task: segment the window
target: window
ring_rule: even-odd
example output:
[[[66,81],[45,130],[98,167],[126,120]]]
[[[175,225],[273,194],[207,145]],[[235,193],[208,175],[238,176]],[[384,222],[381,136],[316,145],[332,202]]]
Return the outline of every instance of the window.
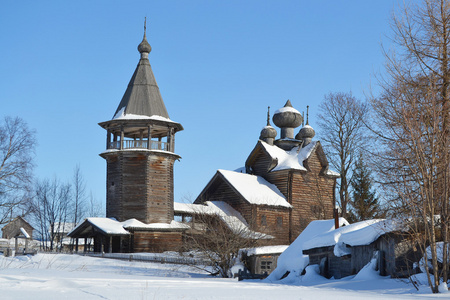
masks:
[[[261,270],[262,272],[269,271],[271,270],[272,266],[272,261],[266,260],[262,260],[261,263]]]
[[[262,215],[261,218],[261,226],[267,226],[267,222],[266,215]]]
[[[277,227],[282,228],[283,226],[283,218],[279,216],[277,218]]]

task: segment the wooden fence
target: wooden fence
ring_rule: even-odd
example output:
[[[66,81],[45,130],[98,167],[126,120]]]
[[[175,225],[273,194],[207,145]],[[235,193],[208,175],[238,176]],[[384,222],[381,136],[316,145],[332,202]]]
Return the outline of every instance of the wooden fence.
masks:
[[[211,261],[207,259],[190,257],[178,256],[156,255],[151,253],[147,254],[135,253],[91,253],[78,253],[81,255],[94,257],[98,257],[114,259],[133,261],[146,262],[152,262],[173,264],[192,265],[199,265],[206,266],[213,265]]]

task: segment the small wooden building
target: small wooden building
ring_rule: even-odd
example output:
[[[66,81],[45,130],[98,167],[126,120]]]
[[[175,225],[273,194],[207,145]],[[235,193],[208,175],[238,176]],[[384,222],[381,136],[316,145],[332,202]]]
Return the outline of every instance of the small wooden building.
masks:
[[[32,237],[34,228],[25,220],[20,216],[18,216],[2,228],[2,238],[6,239],[10,239],[15,238],[15,253],[18,254],[19,252],[19,239],[25,240],[25,244],[23,249],[23,253],[27,253],[29,250],[28,248],[29,240],[32,240]]]
[[[265,246],[249,249],[244,249],[242,255],[242,259],[249,270],[252,274],[269,275],[277,266],[277,262],[278,258],[283,251],[289,246],[285,245],[280,245],[278,246]]]
[[[409,239],[409,235],[401,230],[400,226],[392,226],[392,221],[386,220],[370,220],[348,225],[316,237],[306,243],[303,250],[303,254],[308,255],[310,265],[319,264],[321,275],[328,278],[333,277],[337,279],[356,274],[368,264],[372,259],[376,259],[377,265],[377,269],[382,276],[389,275],[393,277],[405,277],[415,273],[414,262],[418,262],[421,256],[415,244]]]
[[[19,236],[24,236],[23,229],[27,234],[29,239],[32,239],[33,233],[34,228],[22,217],[18,216],[2,228],[2,238],[9,239]],[[20,229],[22,228],[23,230]]]
[[[87,218],[70,233],[69,236],[76,239],[85,239],[84,244],[87,244],[87,239],[93,239],[94,243],[93,248],[94,252],[100,252],[115,253],[120,252],[124,253],[143,252],[151,252],[178,251],[182,248],[183,242],[183,232],[190,227],[174,221],[168,224],[162,223],[145,224],[135,219],[127,220],[123,222],[108,218]]]

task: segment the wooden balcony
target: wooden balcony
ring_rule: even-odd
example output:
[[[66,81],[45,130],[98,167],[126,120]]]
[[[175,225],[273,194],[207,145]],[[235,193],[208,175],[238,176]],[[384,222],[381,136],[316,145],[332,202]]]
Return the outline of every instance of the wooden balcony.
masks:
[[[150,143],[150,147],[148,147],[148,141],[146,140],[124,140],[121,148],[121,141],[114,141],[109,143],[108,148],[109,149],[116,149],[120,150],[120,149],[124,150],[125,149],[141,149],[154,150],[171,151],[169,143],[161,141],[155,141],[151,140]]]

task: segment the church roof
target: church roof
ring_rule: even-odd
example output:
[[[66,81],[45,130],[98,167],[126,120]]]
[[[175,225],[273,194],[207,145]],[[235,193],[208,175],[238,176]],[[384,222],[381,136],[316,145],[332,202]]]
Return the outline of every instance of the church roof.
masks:
[[[223,221],[226,226],[235,233],[240,235],[245,238],[264,239],[272,239],[273,236],[251,230],[248,224],[241,214],[227,203],[223,201],[206,201],[202,204],[190,204],[180,203],[174,202],[174,213],[185,213],[194,215],[197,214],[203,214],[207,215],[216,216]]]
[[[270,183],[262,177],[248,174],[225,170],[218,170],[219,173],[244,197],[250,204],[275,206],[292,207],[286,200],[284,196],[275,185]]]
[[[144,37],[138,49],[141,54],[141,58],[131,79],[120,103],[114,115],[113,119],[134,116],[137,118],[144,116],[149,117],[158,116],[169,120],[169,116],[162,98],[151,67],[148,57],[151,48],[146,39],[145,32]]]
[[[304,147],[300,146],[297,146],[288,151],[282,149],[275,145],[271,145],[261,140],[259,140],[255,148],[249,156],[246,162],[246,167],[252,165],[257,158],[256,154],[260,151],[263,151],[269,155],[272,162],[270,163],[269,172],[274,171],[286,170],[291,169],[295,170],[308,171],[305,163],[313,153],[317,153],[324,168],[322,171],[324,175],[335,177],[340,177],[339,173],[336,172],[329,169],[329,164],[319,141],[314,141]]]
[[[290,208],[292,207],[287,201],[285,197],[274,184],[269,183],[267,180],[260,176],[253,175],[225,170],[218,170],[214,177],[210,181],[198,197],[197,199],[201,199],[204,198],[204,194],[206,194],[218,186],[218,184],[225,182],[232,190],[250,204],[259,205],[264,205]]]

